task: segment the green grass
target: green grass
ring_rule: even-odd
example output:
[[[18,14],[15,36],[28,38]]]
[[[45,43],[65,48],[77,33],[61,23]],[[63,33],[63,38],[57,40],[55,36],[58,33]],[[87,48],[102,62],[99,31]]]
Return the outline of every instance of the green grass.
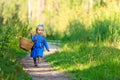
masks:
[[[19,48],[19,40],[17,39],[12,40],[15,42],[6,43],[8,44],[4,43],[0,43],[6,45],[3,47],[4,46],[0,46],[0,80],[32,80],[32,77],[26,73],[23,69],[22,65],[20,64],[19,60],[27,55],[29,52],[27,52]],[[9,46],[6,46],[7,45]]]
[[[32,80],[32,77],[28,75],[24,70],[23,72],[23,68],[19,61],[19,59],[25,56],[26,55],[27,55],[25,51],[21,50],[16,50],[9,48],[11,49],[5,49],[1,51],[0,52],[0,79],[7,80]]]
[[[26,73],[23,69],[22,65],[20,64],[19,60],[24,57],[29,53],[19,48],[19,36],[22,36],[27,37],[28,33],[30,32],[30,28],[28,28],[28,25],[21,22],[16,19],[15,20],[11,19],[10,21],[9,19],[9,23],[3,24],[1,22],[0,31],[0,80],[32,80],[32,77]]]
[[[57,52],[56,53],[49,56],[46,56],[47,61],[51,64],[54,68],[55,69],[61,70],[72,74],[73,75],[68,75],[75,80],[120,80],[120,50],[115,48],[109,47],[104,46],[94,45],[91,43],[68,43],[70,44],[66,44],[61,51]]]

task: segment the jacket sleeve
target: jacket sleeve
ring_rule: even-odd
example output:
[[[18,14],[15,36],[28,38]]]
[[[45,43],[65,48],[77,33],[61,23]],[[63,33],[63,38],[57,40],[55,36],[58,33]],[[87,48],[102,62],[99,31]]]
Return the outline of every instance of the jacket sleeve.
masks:
[[[44,43],[46,50],[49,50],[48,44],[46,40],[46,38],[44,38]]]
[[[32,35],[34,36],[31,36],[31,39],[34,43],[36,40],[36,35]]]

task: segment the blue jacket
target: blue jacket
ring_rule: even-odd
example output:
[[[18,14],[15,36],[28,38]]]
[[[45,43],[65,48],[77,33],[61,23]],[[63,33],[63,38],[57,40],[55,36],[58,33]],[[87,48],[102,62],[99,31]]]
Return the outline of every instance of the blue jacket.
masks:
[[[45,37],[37,34],[33,36],[32,35],[31,39],[34,43],[34,45],[31,51],[31,57],[35,58],[39,56],[42,57],[43,57],[44,46],[46,49],[47,50],[49,50],[49,48]]]

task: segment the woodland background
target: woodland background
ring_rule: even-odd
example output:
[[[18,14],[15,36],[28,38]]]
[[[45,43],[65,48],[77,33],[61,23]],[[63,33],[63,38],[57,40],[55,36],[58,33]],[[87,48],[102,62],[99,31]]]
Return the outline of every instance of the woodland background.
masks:
[[[61,45],[62,49],[61,51],[54,54],[46,57],[47,60],[52,64],[54,68],[65,71],[65,72],[69,72],[74,74],[75,75],[71,77],[77,80],[120,80],[120,49],[119,51],[120,39],[120,0],[0,0],[0,79],[5,80],[21,80],[21,78],[24,80],[28,80],[32,79],[31,76],[27,75],[22,69],[22,67],[19,62],[18,60],[28,54],[30,53],[25,51],[19,48],[19,37],[22,36],[29,38],[30,38],[29,32],[35,32],[35,30],[36,26],[40,23],[44,23],[45,25],[45,34],[48,40],[59,40],[62,42]]]

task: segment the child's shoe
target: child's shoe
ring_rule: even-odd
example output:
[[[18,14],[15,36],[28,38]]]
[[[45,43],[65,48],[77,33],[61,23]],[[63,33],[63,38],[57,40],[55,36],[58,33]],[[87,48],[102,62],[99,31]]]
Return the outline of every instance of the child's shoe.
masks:
[[[34,60],[34,65],[37,66],[37,62],[35,61]]]
[[[38,66],[36,63],[35,66]]]

